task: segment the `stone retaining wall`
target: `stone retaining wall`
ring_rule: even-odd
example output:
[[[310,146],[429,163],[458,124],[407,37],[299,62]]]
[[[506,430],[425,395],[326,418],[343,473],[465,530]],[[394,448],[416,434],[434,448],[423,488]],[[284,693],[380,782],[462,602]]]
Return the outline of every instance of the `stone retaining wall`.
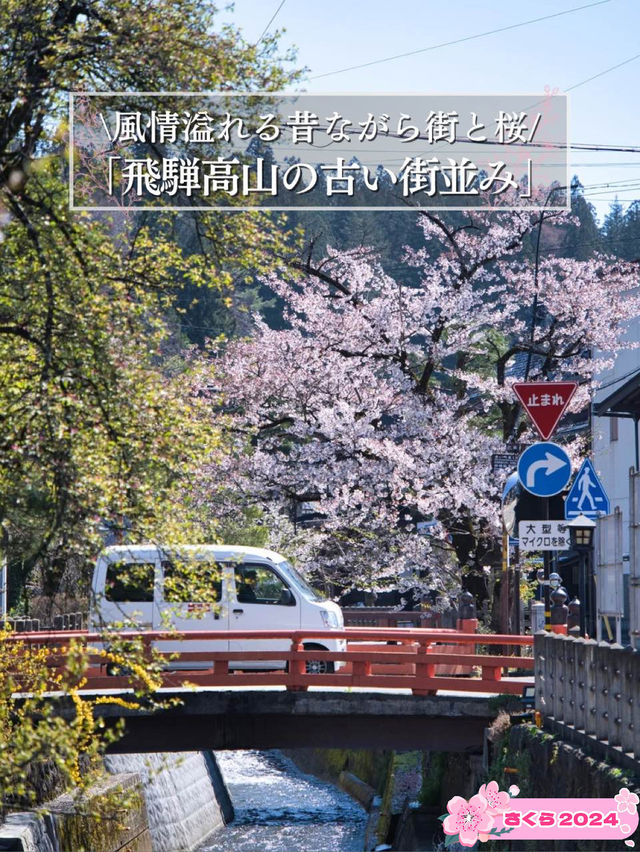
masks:
[[[0,850],[15,850],[19,852],[191,852],[211,834],[233,820],[233,808],[213,752],[180,754],[111,755],[105,758],[105,765],[111,774],[94,785],[82,800],[65,793],[41,806],[46,813],[11,813],[0,828]],[[124,790],[128,807],[125,813],[115,814],[107,798]]]
[[[64,794],[45,804],[46,814],[30,813],[19,813],[9,814],[0,829],[0,850],[15,850],[19,852],[152,852],[152,844],[144,798],[140,789],[140,778],[134,774],[119,774],[103,779],[95,785],[81,798],[74,798],[69,794]],[[108,803],[111,796],[119,796],[123,790],[126,794],[128,807],[125,813],[115,814]]]
[[[216,795],[209,766],[215,759],[212,755],[206,760],[202,752],[182,753],[110,755],[105,758],[107,769],[112,772],[136,772],[143,780],[143,787],[149,819],[149,826],[153,843],[153,852],[190,852],[202,843],[214,831],[224,826],[225,820]],[[232,813],[226,805],[227,816],[232,820]]]

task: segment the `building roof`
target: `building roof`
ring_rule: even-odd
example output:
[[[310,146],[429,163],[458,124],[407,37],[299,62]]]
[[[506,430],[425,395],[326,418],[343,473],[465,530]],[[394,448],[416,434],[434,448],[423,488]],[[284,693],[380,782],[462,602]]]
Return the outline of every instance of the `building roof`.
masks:
[[[594,404],[593,410],[594,416],[615,417],[631,417],[635,419],[640,419],[640,370],[616,390],[602,400]]]

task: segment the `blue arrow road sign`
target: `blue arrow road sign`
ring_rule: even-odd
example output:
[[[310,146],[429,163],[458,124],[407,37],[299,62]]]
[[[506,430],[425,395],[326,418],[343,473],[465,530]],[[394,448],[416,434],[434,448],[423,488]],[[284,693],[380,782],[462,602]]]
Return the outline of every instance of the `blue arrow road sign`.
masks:
[[[610,502],[608,496],[601,483],[590,460],[585,459],[575,479],[565,502],[565,518],[569,520],[583,514],[590,518],[596,518],[601,514],[610,514]]]
[[[538,442],[525,450],[521,455],[518,464],[518,476],[525,489],[536,496],[547,497],[557,494],[565,488],[571,476],[571,463],[569,457],[563,448],[553,442]]]

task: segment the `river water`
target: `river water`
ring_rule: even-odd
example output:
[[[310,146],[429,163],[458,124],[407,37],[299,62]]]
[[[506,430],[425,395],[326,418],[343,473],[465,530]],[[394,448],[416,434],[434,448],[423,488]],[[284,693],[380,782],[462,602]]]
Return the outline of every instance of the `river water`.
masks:
[[[216,757],[228,788],[235,811],[235,821],[217,832],[200,848],[198,852],[359,852],[363,849],[366,817],[365,811],[346,794],[332,786],[300,771],[290,760],[277,751],[216,751]]]

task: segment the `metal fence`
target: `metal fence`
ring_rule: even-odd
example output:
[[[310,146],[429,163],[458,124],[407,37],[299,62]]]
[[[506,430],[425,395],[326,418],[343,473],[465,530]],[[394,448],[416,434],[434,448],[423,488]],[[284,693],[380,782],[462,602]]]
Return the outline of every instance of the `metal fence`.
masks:
[[[83,630],[87,627],[88,621],[86,613],[78,612],[54,616],[51,623],[47,624],[39,619],[23,616],[7,618],[4,623],[13,631],[21,633],[26,632],[42,631]]]

